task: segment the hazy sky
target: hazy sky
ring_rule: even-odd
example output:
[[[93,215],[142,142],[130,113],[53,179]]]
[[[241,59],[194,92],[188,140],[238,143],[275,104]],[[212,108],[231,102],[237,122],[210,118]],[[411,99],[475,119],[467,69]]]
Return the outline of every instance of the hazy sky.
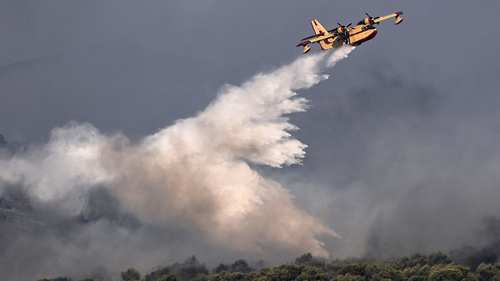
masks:
[[[312,33],[307,20],[316,16],[328,27],[339,21],[345,23],[358,21],[365,11],[378,15],[403,9],[407,21],[397,28],[390,24],[382,26],[378,37],[357,50],[356,54],[336,72],[335,80],[314,91],[313,99],[314,115],[297,117],[308,126],[318,127],[315,118],[331,118],[333,96],[366,87],[367,82],[375,73],[436,89],[449,97],[448,103],[459,103],[465,114],[479,107],[494,108],[497,101],[494,85],[500,65],[495,57],[500,44],[499,31],[494,28],[499,5],[497,1],[377,1],[218,1],[186,1],[4,1],[0,3],[0,110],[0,131],[10,139],[28,142],[45,140],[50,129],[72,120],[90,122],[105,131],[122,131],[130,135],[143,135],[203,108],[223,83],[238,83],[257,71],[268,69],[291,60],[301,53],[295,46],[297,39]],[[325,131],[310,127],[308,135],[325,137]],[[376,80],[370,87],[375,91],[381,86]],[[333,120],[321,119],[328,124]]]
[[[314,16],[327,26],[358,21],[368,12],[377,16],[402,9],[406,20],[398,27],[389,22],[381,26],[377,37],[358,48],[334,69],[332,79],[304,93],[311,101],[311,111],[292,116],[292,121],[302,129],[296,133],[300,140],[309,145],[304,165],[283,170],[264,170],[292,190],[300,204],[331,226],[344,238],[329,245],[337,255],[359,255],[383,250],[386,255],[453,248],[471,242],[482,217],[499,215],[500,179],[496,176],[500,167],[500,133],[498,77],[500,72],[498,16],[500,2],[493,0],[469,1],[334,1],[330,0],[300,1],[229,1],[212,0],[152,1],[55,1],[1,1],[0,6],[0,131],[8,140],[29,143],[45,143],[51,129],[72,121],[89,122],[103,132],[121,132],[133,139],[152,133],[180,118],[191,116],[205,107],[225,83],[239,84],[257,72],[269,70],[295,59],[302,51],[294,47],[299,39],[312,33],[308,22]]]

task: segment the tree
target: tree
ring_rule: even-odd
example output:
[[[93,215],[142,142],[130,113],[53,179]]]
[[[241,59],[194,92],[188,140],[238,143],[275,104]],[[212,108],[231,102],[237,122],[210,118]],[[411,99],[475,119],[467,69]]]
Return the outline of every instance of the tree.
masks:
[[[328,280],[327,275],[322,269],[316,267],[310,266],[305,266],[295,280],[298,281],[326,281]]]
[[[310,263],[313,261],[313,257],[311,253],[306,253],[301,256],[296,258],[295,260],[295,264],[302,265]]]
[[[251,279],[247,279],[245,274],[236,272],[229,272],[225,271],[227,272],[222,272],[208,279],[211,281],[244,281],[249,280]]]
[[[141,278],[140,274],[138,271],[133,268],[129,268],[127,271],[121,273],[121,277],[123,281],[139,281]]]
[[[168,267],[164,267],[150,273],[145,276],[144,281],[157,281],[161,278],[165,277],[166,276],[170,276],[171,274],[170,270]]]
[[[343,275],[339,275],[334,279],[337,281],[366,281],[366,278],[362,276],[356,275],[347,274]]]
[[[426,281],[427,278],[424,276],[418,275],[414,275],[416,276],[412,276],[406,280],[410,281]]]
[[[301,273],[302,269],[303,268],[295,265],[282,265],[280,266],[271,268],[267,268],[262,270],[257,274],[258,278],[255,278],[259,280],[274,281],[278,281],[295,280]]]
[[[450,264],[451,265],[439,266],[434,266],[431,270],[428,280],[431,281],[453,281],[462,280],[468,277],[468,269],[462,265]]]
[[[428,256],[428,259],[427,264],[431,265],[444,264],[449,264],[452,262],[450,258],[446,255],[440,252],[436,252],[438,253],[434,253]]]
[[[177,263],[171,266],[171,271],[173,271],[180,279],[185,280],[191,280],[201,275],[207,275],[209,272],[205,265],[199,262],[195,256],[192,256],[182,263]]]
[[[226,265],[221,263],[221,264],[218,265],[214,270],[215,273],[219,273],[227,271],[231,271],[228,269],[230,269],[229,266]]]
[[[230,266],[230,271],[232,272],[236,272],[247,273],[253,271],[253,270],[248,264],[245,260],[241,259],[236,261]]]
[[[452,263],[446,255],[439,253],[430,255],[415,255],[411,257],[387,260],[359,259],[335,260],[330,261],[314,257],[310,254],[306,254],[296,259],[294,263],[271,267],[254,269],[243,259],[237,260],[230,264],[220,264],[210,274],[204,264],[199,262],[197,258],[193,256],[181,263],[176,263],[153,271],[145,276],[142,280],[138,271],[132,268],[121,273],[122,281],[324,281],[328,280],[337,281],[465,281],[500,281],[500,264],[483,263],[473,270],[466,266]],[[44,279],[38,281],[72,281],[68,278],[57,278],[55,279]],[[102,281],[102,279],[94,278],[79,281]]]
[[[368,265],[361,263],[350,263],[341,267],[340,272],[342,274],[349,274],[354,275],[365,276],[366,270],[366,266]]]
[[[477,268],[476,272],[478,273],[480,281],[500,281],[500,264],[494,264],[496,265],[481,263]]]
[[[178,281],[178,280],[176,276],[172,274],[167,274],[169,275],[164,275],[155,281]]]

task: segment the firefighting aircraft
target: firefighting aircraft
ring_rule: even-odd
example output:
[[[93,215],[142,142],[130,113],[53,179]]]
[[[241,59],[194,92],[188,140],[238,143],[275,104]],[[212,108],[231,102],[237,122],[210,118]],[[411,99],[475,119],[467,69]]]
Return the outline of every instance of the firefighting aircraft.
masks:
[[[373,17],[366,13],[366,17],[355,26],[351,27],[352,24],[345,26],[339,23],[337,28],[328,30],[316,19],[314,19],[310,22],[315,33],[315,35],[303,38],[297,47],[303,47],[303,53],[307,53],[311,50],[311,46],[308,44],[319,43],[322,50],[337,48],[345,44],[353,46],[357,46],[375,37],[377,33],[375,26],[387,20],[394,19],[394,23],[397,25],[403,21],[403,12],[395,12],[385,16],[377,17]]]

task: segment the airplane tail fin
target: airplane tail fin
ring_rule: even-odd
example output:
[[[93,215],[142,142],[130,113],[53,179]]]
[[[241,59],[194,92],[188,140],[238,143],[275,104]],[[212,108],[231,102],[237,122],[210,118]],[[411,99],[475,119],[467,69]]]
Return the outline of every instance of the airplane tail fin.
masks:
[[[327,29],[316,19],[311,20],[311,24],[312,28],[316,35],[323,36],[321,35],[326,35],[329,33]],[[324,50],[333,48],[333,40],[329,39],[326,39],[319,42],[321,49]]]

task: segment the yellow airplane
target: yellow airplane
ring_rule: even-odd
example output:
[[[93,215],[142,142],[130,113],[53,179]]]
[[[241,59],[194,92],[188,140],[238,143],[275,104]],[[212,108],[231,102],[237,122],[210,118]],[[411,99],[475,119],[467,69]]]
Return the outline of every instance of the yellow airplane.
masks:
[[[386,16],[376,17],[371,17],[367,12],[365,18],[359,22],[356,26],[351,27],[351,24],[345,26],[339,23],[337,28],[328,30],[316,19],[314,19],[310,22],[315,33],[315,35],[303,38],[297,47],[303,47],[303,53],[307,53],[311,50],[311,46],[309,44],[319,43],[322,50],[325,50],[339,47],[345,44],[353,46],[357,46],[375,37],[377,33],[375,26],[387,20],[393,19],[396,25],[400,24],[403,20],[403,12],[395,12]]]

